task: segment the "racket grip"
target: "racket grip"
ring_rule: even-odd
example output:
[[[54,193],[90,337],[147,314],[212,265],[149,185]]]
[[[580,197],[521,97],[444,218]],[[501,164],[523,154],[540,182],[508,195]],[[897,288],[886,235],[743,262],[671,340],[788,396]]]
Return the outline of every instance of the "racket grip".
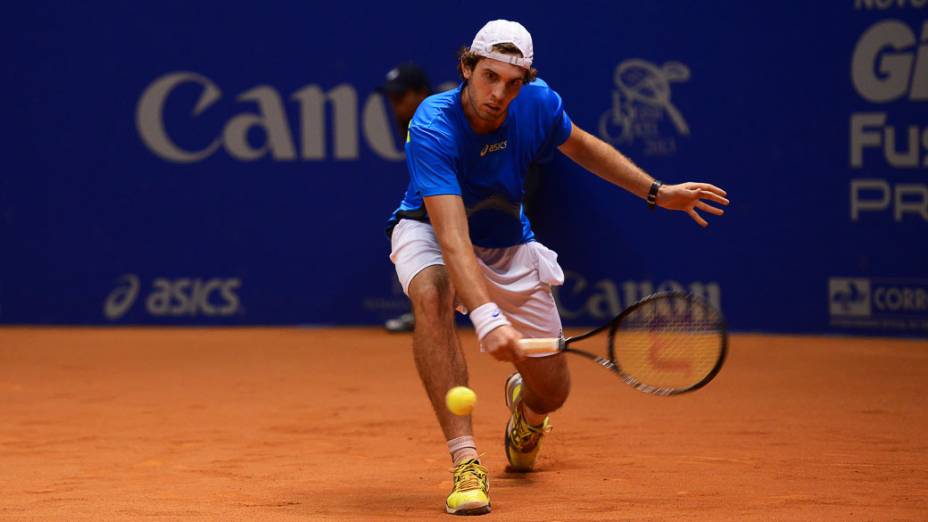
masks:
[[[561,348],[562,340],[558,338],[532,338],[530,339],[521,339],[518,342],[524,353],[528,355],[539,354],[548,354],[560,352]]]

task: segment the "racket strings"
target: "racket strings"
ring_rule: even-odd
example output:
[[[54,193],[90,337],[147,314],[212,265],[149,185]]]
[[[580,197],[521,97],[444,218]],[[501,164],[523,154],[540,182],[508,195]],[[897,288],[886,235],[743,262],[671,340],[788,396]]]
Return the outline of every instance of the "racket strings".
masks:
[[[681,389],[693,386],[703,381],[714,369],[721,355],[722,347],[722,318],[718,312],[700,302],[680,297],[674,297],[643,304],[624,317],[619,328],[615,332],[613,342],[615,360],[622,372],[646,386]]]

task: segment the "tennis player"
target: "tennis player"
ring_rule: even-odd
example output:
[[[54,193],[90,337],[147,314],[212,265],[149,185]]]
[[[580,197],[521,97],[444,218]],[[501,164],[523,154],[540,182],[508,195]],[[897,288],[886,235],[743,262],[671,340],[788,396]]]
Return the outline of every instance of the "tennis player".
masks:
[[[483,350],[499,360],[512,362],[517,370],[505,383],[506,403],[512,411],[505,430],[505,450],[511,471],[531,471],[534,466],[543,436],[551,429],[547,414],[559,408],[569,395],[570,379],[564,354],[526,358],[517,342],[524,337],[558,337],[562,327],[550,286],[564,283],[556,253],[537,242],[522,208],[523,183],[530,164],[558,150],[586,169],[647,201],[649,206],[684,211],[702,227],[708,224],[698,211],[722,216],[723,210],[709,203],[728,205],[724,190],[705,183],[661,184],[612,147],[572,124],[559,95],[535,75],[532,37],[520,23],[497,19],[483,26],[460,56],[458,67],[462,82],[458,88],[427,98],[416,110],[405,142],[410,182],[401,204],[389,219],[393,260],[401,285],[411,301],[416,323],[412,346],[417,369],[442,429],[454,465],[452,489],[446,500],[446,512],[462,516],[490,512],[488,471],[480,463],[469,416],[454,416],[444,407],[444,396],[451,387],[468,384],[467,366],[454,325],[454,309],[469,313]]]

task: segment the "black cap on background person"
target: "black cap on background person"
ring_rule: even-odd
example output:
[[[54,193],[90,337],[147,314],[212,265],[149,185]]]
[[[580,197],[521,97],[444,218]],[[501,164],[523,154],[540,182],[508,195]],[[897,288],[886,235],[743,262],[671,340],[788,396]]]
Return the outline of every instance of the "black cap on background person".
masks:
[[[402,94],[410,90],[417,91],[425,90],[431,92],[431,87],[426,74],[416,63],[408,62],[399,65],[391,69],[386,75],[385,81],[378,91],[387,95]]]
[[[385,95],[389,103],[398,127],[401,132],[401,138],[404,138],[416,109],[422,101],[432,93],[432,88],[424,71],[415,63],[407,62],[393,68],[387,73],[384,83],[376,90]]]

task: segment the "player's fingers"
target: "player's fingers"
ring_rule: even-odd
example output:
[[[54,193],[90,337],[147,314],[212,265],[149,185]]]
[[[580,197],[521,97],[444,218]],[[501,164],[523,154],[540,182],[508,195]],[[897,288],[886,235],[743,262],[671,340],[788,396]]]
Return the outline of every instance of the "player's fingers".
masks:
[[[727,192],[719,187],[706,183],[697,183],[695,184],[699,189],[707,191],[712,192],[720,196],[726,196]]]
[[[694,206],[699,209],[710,213],[715,215],[720,216],[724,214],[724,210],[710,205],[704,202],[700,201]]]
[[[699,190],[699,197],[703,199],[707,199],[723,205],[729,205],[729,200],[721,195],[715,193],[707,190]]]
[[[704,219],[697,213],[695,209],[691,208],[687,212],[694,221],[698,224],[703,227],[708,227],[708,222]]]
[[[503,362],[511,362],[512,358],[510,353],[504,349],[501,348],[489,353],[497,360]]]

